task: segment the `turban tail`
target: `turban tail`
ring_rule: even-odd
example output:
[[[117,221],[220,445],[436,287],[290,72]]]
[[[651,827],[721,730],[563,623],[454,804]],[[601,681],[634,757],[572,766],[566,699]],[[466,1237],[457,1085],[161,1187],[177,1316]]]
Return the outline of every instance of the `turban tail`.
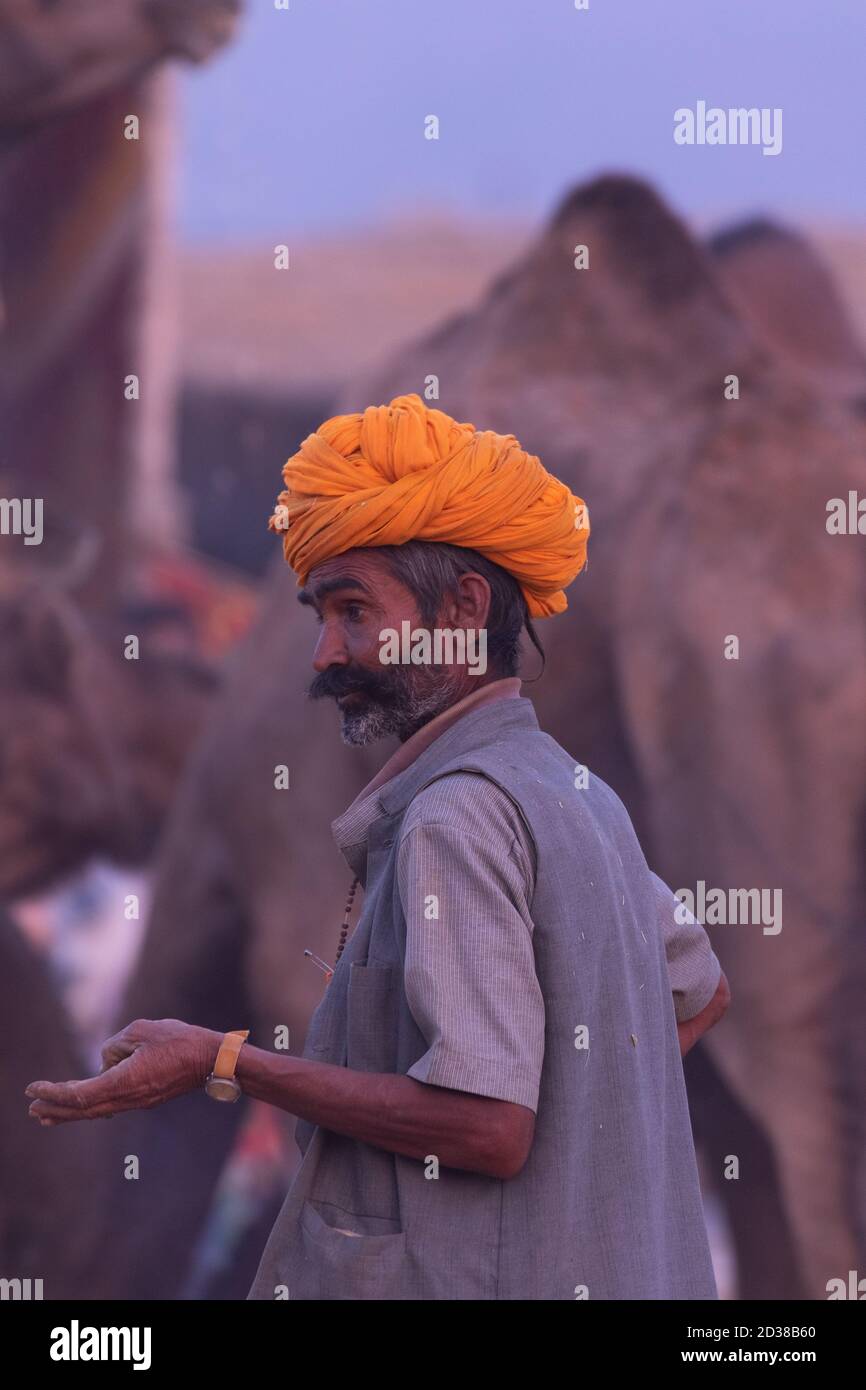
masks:
[[[284,533],[284,557],[304,585],[310,572],[324,561],[354,548],[398,545],[414,540],[455,544],[475,550],[513,575],[522,588],[531,618],[549,616],[568,607],[564,589],[585,566],[589,523],[585,504],[520,446],[514,436],[479,430],[425,405],[417,394],[398,396],[387,406],[371,406],[361,413],[332,417],[306,439],[282,469],[286,490],[280,494],[269,528]]]

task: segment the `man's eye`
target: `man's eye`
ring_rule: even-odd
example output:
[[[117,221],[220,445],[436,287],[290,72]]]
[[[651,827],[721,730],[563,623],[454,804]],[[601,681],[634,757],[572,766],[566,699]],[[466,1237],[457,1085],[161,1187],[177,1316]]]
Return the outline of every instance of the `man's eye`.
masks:
[[[365,612],[364,607],[358,604],[346,604],[343,610],[344,614],[350,622],[359,622],[363,621]],[[321,626],[324,621],[323,615],[319,612],[315,612],[315,620],[317,624]]]

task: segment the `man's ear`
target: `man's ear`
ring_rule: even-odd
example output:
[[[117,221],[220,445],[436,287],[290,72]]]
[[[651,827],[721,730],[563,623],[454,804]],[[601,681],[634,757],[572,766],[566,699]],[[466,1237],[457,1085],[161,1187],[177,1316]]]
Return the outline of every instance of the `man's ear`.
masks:
[[[468,628],[482,628],[486,625],[490,607],[490,584],[482,575],[469,570],[458,578],[455,595],[449,597],[447,609],[448,620],[452,626],[462,626]]]

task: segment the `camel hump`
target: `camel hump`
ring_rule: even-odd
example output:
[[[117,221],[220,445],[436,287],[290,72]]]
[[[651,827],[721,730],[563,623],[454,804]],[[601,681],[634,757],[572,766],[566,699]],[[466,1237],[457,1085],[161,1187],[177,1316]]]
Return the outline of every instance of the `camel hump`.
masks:
[[[753,353],[754,339],[746,320],[723,289],[715,263],[707,251],[650,185],[626,174],[609,173],[570,191],[520,261],[494,283],[480,309],[512,359],[518,350],[532,362],[535,372],[560,369],[566,362],[580,361],[584,380],[616,360],[621,375],[639,374],[651,379],[666,369],[712,379],[738,367]]]
[[[393,355],[389,361],[351,384],[340,397],[346,409],[358,409],[365,396],[382,401],[401,390],[415,389],[431,370],[441,375],[446,407],[462,419],[472,419],[480,403],[492,428],[515,416],[514,399],[544,381],[548,403],[558,391],[564,402],[572,388],[576,363],[583,384],[608,378],[613,362],[621,380],[640,378],[654,386],[666,372],[680,381],[722,382],[726,372],[759,368],[752,359],[755,341],[748,324],[723,289],[712,256],[647,183],[624,174],[605,174],[570,191],[522,256],[493,282],[479,302]]]
[[[754,218],[721,230],[709,239],[708,247],[717,264],[725,287],[766,344],[800,367],[866,374],[866,358],[832,273],[810,241],[800,233],[766,218]]]
[[[716,301],[721,309],[724,300],[718,289],[716,269],[705,250],[649,183],[626,174],[608,173],[572,190],[562,201],[551,218],[544,241],[564,239],[588,246],[590,266],[626,285],[642,288],[651,304],[659,309],[700,293]]]

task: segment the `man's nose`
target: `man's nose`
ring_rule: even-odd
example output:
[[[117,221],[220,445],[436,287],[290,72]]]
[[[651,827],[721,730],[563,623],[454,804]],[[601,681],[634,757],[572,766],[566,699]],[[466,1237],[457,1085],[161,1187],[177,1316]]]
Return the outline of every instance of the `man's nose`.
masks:
[[[322,628],[315,648],[312,665],[315,671],[319,673],[334,665],[347,665],[350,659],[338,626],[325,623]]]

